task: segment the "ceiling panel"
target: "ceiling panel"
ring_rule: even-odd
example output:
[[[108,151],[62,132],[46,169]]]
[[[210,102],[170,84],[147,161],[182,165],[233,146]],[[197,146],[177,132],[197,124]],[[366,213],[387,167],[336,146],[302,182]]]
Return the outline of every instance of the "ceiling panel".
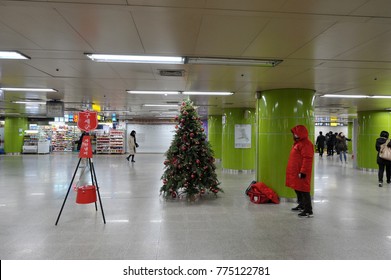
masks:
[[[61,99],[74,108],[84,108],[86,103],[94,102],[109,110],[118,110],[134,116],[150,118],[156,114],[141,106],[146,102],[178,102],[186,96],[131,96],[126,89],[149,90],[215,90],[234,91],[235,95],[227,97],[190,97],[202,106],[202,113],[221,113],[227,107],[255,107],[255,92],[269,89],[298,87],[314,89],[317,95],[325,93],[362,93],[391,94],[391,1],[351,0],[277,0],[273,1],[261,0],[153,0],[102,0],[70,1],[54,0],[49,1],[0,1],[0,50],[16,49],[31,57],[28,61],[0,61],[0,84],[4,86],[53,87],[60,91],[55,94],[18,93],[14,96],[7,92],[1,108],[12,107],[9,111],[31,114],[42,114],[43,108],[35,109],[8,103],[13,98],[24,98]],[[233,66],[201,65],[162,65],[98,63],[91,61],[85,56],[85,52],[162,55],[250,57],[283,59],[282,63],[273,68]],[[315,102],[316,111],[326,114],[346,114],[362,110],[383,109],[390,100],[377,100],[325,99],[317,98]],[[184,70],[184,77],[165,77],[158,75],[161,69]],[[0,118],[6,110],[0,109]]]
[[[254,57],[277,58],[281,59],[287,57],[291,54],[323,32],[332,25],[335,21],[324,19],[318,20],[308,19],[286,18],[280,18],[276,19],[272,19],[253,42],[246,50],[244,54],[245,56]]]
[[[391,26],[390,25],[349,22],[339,22],[331,27],[309,43],[304,46],[290,56],[292,58],[303,58],[328,59],[332,59],[351,50],[360,45],[364,44],[380,35],[381,34],[390,30]],[[360,56],[354,59],[361,60]]]
[[[237,57],[241,56],[248,46],[268,22],[268,18],[235,16],[227,15],[205,15],[202,20],[199,37],[198,38],[196,48],[196,53],[200,55],[219,56],[235,56]]]
[[[78,10],[73,7],[66,6],[56,10],[66,19],[66,20],[83,38],[92,48],[93,52],[108,53],[144,53],[143,47],[138,34],[129,9],[121,7],[121,8],[116,7],[98,6],[92,8],[88,6],[81,6]]]
[[[326,0],[328,1],[320,0],[290,0],[286,1],[281,10],[287,12],[307,13],[314,14],[324,14],[331,15],[329,14],[338,15],[346,15],[351,13],[361,6],[369,0],[358,0],[354,1],[350,0]]]
[[[6,6],[0,10],[0,21],[14,31],[31,41],[42,49],[53,50],[68,50],[89,51],[91,50],[88,44],[81,37],[59,14],[55,9],[49,6],[42,7],[20,6]]]
[[[361,15],[377,17],[385,17],[389,18],[390,16],[391,6],[391,2],[388,0],[368,0],[370,1],[365,1],[366,3],[357,8],[352,14],[355,15]]]
[[[192,11],[179,9],[155,8],[151,9],[141,8],[132,8],[132,14],[143,46],[146,54],[167,54],[165,55],[175,54],[184,55],[193,53],[197,40],[202,19],[202,15],[197,11]]]
[[[239,1],[235,0],[207,0],[207,7],[213,9],[229,10],[252,11],[278,11],[286,0],[276,0],[272,1],[266,0],[243,0]]]

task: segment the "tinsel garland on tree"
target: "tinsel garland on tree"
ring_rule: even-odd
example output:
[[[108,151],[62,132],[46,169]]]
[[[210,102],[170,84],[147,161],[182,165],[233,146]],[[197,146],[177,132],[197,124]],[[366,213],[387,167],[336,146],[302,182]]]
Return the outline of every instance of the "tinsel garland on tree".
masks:
[[[175,118],[178,123],[175,127],[176,131],[171,145],[165,154],[166,158],[164,162],[164,172],[161,178],[164,181],[160,191],[165,197],[170,197],[175,198],[184,196],[191,200],[210,192],[216,194],[222,190],[219,186],[220,183],[217,178],[214,161],[213,152],[209,143],[206,139],[206,135],[199,116],[190,100],[186,100],[182,102],[179,115]]]

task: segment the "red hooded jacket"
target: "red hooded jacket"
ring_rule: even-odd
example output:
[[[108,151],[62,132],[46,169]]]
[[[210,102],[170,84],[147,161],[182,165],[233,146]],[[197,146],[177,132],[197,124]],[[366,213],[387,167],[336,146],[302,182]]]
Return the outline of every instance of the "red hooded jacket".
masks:
[[[314,155],[314,146],[312,142],[308,139],[308,131],[304,125],[298,125],[291,129],[292,133],[298,136],[299,138],[295,140],[294,144],[291,150],[286,170],[286,186],[299,191],[306,192],[310,192],[313,159]],[[299,173],[303,173],[307,176],[304,178],[299,178]]]

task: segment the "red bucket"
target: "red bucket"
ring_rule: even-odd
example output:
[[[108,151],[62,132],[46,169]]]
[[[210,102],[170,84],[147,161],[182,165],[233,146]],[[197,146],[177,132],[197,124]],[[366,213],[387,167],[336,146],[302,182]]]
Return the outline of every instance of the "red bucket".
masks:
[[[96,187],[93,185],[89,185],[80,187],[77,188],[76,203],[80,204],[84,204],[93,203],[97,201],[96,191]]]

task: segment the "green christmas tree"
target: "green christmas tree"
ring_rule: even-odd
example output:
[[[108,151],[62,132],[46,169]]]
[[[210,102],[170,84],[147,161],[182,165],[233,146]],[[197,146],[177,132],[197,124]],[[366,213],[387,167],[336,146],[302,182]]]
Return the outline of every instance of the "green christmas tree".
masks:
[[[190,100],[186,100],[182,102],[179,115],[175,118],[178,123],[176,127],[175,135],[170,147],[166,153],[166,159],[164,162],[164,172],[162,176],[163,184],[160,191],[165,197],[170,197],[175,198],[184,196],[191,200],[210,192],[216,194],[222,190],[219,186],[220,183],[217,178],[214,161],[213,152],[209,143],[206,139],[206,136],[199,116]]]

